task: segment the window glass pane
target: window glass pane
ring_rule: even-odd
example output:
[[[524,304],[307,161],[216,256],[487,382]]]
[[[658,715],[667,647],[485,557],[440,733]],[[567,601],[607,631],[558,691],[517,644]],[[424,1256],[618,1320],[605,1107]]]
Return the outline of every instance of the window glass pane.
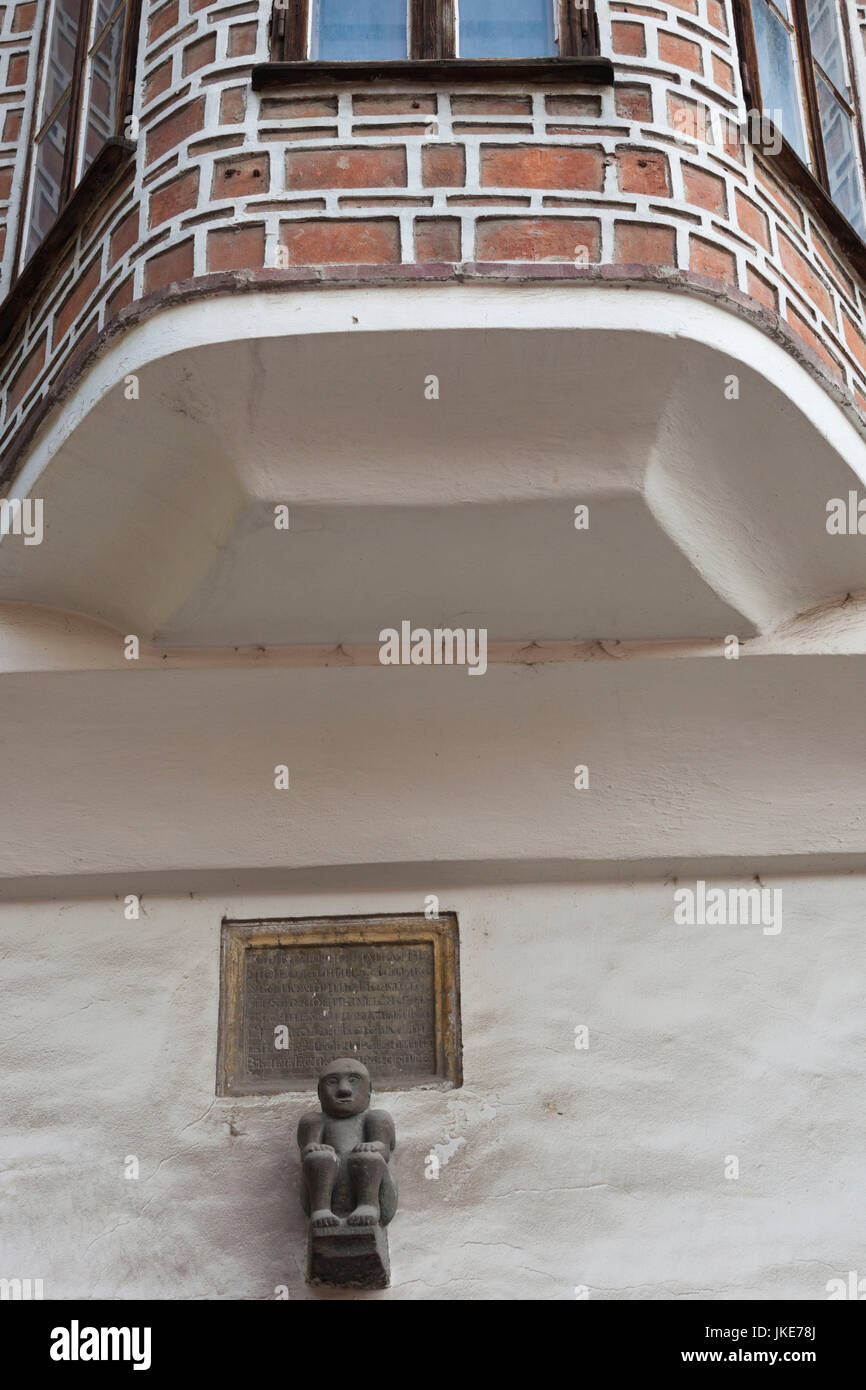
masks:
[[[68,98],[61,106],[54,121],[36,147],[33,162],[33,193],[26,251],[26,259],[35,250],[56,218],[60,205],[69,105]]]
[[[831,81],[841,94],[845,95],[847,86],[836,0],[806,0],[806,4],[813,55]]]
[[[120,10],[89,63],[88,81],[87,112],[81,173],[88,167],[104,142],[116,132],[120,91],[124,11]]]
[[[408,54],[407,0],[314,0],[313,7],[310,55],[312,59],[335,61],[404,59]]]
[[[856,157],[852,121],[820,74],[816,76],[821,124],[828,170],[829,185],[832,198],[849,222],[863,235],[864,221],[860,183],[860,173]]]
[[[94,7],[94,23],[91,31],[90,42],[94,42],[98,39],[108,20],[118,7],[118,0],[96,0]]]
[[[42,122],[47,119],[60,97],[67,90],[72,78],[78,26],[81,9],[81,0],[57,0],[52,19],[46,64],[46,82],[41,117]]]
[[[798,86],[795,74],[791,37],[781,20],[772,12],[764,0],[753,0],[752,7],[764,112],[781,131],[784,137],[804,161],[808,162]]]
[[[557,51],[554,24],[554,0],[459,0],[458,51],[460,57],[537,57],[555,55]]]

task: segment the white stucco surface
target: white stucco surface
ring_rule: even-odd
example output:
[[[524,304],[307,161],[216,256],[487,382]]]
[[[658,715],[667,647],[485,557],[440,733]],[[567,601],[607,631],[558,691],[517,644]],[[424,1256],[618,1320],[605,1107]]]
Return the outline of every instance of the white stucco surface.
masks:
[[[783,930],[772,936],[753,926],[682,926],[674,923],[674,883],[454,887],[432,880],[398,892],[330,892],[326,871],[317,893],[144,896],[140,920],[125,921],[121,899],[6,903],[0,909],[5,1000],[0,1034],[2,1277],[43,1278],[45,1297],[268,1299],[283,1285],[293,1300],[317,1297],[303,1283],[304,1234],[296,1193],[295,1125],[311,1096],[215,1099],[220,919],[422,910],[428,892],[460,917],[465,1085],[460,1089],[380,1095],[397,1120],[400,1209],[390,1231],[393,1286],[374,1299],[573,1299],[580,1285],[595,1299],[826,1299],[826,1281],[866,1265],[862,1225],[866,952],[862,928],[866,879],[861,876],[768,878],[762,882],[783,892]],[[425,1179],[425,1156],[433,1151],[442,1163],[438,1180]],[[589,1049],[575,1049],[575,1028],[589,1027]],[[128,1155],[139,1159],[139,1180],[123,1177]],[[725,1178],[732,1156],[739,1162],[739,1179]]]

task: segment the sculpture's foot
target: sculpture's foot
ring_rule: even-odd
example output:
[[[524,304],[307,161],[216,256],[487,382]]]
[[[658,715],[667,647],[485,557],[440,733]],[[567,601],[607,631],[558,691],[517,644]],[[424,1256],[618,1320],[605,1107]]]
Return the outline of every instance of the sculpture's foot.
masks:
[[[314,1229],[319,1230],[339,1226],[340,1220],[331,1210],[320,1210],[312,1213],[310,1219],[311,1225]]]
[[[378,1207],[363,1204],[357,1206],[353,1212],[347,1217],[347,1224],[354,1226],[365,1226],[376,1225],[379,1220],[379,1212]]]

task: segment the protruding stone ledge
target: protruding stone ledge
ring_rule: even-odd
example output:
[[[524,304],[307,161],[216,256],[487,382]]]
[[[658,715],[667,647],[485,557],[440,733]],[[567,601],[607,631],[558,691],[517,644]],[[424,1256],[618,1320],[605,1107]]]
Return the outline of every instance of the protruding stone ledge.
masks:
[[[669,267],[618,264],[575,265],[570,263],[463,262],[386,265],[322,265],[225,271],[171,283],[123,308],[84,349],[74,356],[42,397],[35,401],[3,454],[0,487],[14,478],[24,453],[52,410],[66,397],[114,338],[166,308],[222,295],[299,290],[438,285],[573,285],[650,288],[695,295],[744,318],[779,344],[814,376],[859,432],[866,435],[866,411],[830,371],[822,358],[803,341],[779,314],[725,282],[704,275]]]
[[[501,83],[519,85],[526,84],[613,85],[614,67],[610,59],[584,56],[569,58],[509,59],[474,60],[464,59],[420,60],[399,60],[383,62],[272,62],[256,65],[252,70],[252,90],[261,91],[288,86],[409,82],[413,84],[435,82],[453,84]]]

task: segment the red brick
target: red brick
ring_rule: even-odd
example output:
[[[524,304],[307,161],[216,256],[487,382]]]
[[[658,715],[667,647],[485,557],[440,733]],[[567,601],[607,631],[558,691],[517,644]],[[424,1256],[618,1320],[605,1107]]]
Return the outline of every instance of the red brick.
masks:
[[[755,174],[757,181],[768,194],[786,214],[791,221],[802,230],[803,224],[803,217],[801,211],[796,205],[783,191],[776,182],[772,179],[756,163],[755,168]]]
[[[853,301],[855,297],[854,285],[849,276],[844,273],[836,260],[816,233],[814,223],[811,228],[812,234],[812,247],[818,255],[834,283]]]
[[[664,62],[699,73],[703,71],[702,59],[700,46],[691,41],[665,31],[661,31],[658,36],[658,49],[659,59]]]
[[[586,118],[598,117],[601,113],[601,98],[593,94],[582,95],[551,95],[546,97],[546,113],[550,116],[569,116]]]
[[[433,218],[417,218],[414,225],[415,235],[415,254],[417,262],[448,262],[455,263],[461,261],[461,225],[458,218],[435,217]]]
[[[614,21],[611,25],[613,51],[618,54],[641,57],[646,55],[646,43],[643,23],[623,22]]]
[[[201,10],[209,7],[217,2],[217,0],[190,0],[189,6],[190,10],[190,13],[195,13]]]
[[[866,375],[866,340],[848,316],[843,311],[842,320],[844,335],[850,351],[860,366],[862,374]]]
[[[746,269],[747,283],[747,291],[750,296],[775,312],[778,308],[778,297],[775,288],[764,277],[747,265]]]
[[[256,23],[245,24],[232,26],[229,31],[228,52],[229,58],[254,55],[256,51],[257,27]]]
[[[826,364],[832,375],[841,380],[842,374],[838,364],[815,334],[811,327],[789,303],[787,310],[787,318],[795,332]]]
[[[144,84],[144,103],[146,106],[170,88],[172,80],[172,59],[169,57],[148,75]]]
[[[264,194],[268,192],[270,164],[268,153],[251,153],[217,161],[214,166],[211,195],[213,199],[244,196],[251,194]]]
[[[8,65],[6,87],[12,88],[24,85],[27,77],[28,63],[28,53],[17,53],[12,56]]]
[[[394,122],[382,123],[364,122],[353,126],[352,135],[356,137],[368,137],[372,135],[391,137],[403,135],[412,135],[417,136],[427,133],[424,124],[408,122],[404,124]],[[307,139],[312,138],[330,138],[335,137],[337,132],[332,128],[320,128],[317,135],[302,137]],[[298,139],[297,130],[290,134]]]
[[[98,314],[95,314],[91,320],[80,329],[74,340],[74,358],[80,361],[88,347],[97,339],[99,330],[98,323]]]
[[[779,234],[779,252],[782,265],[811,301],[831,323],[835,322],[830,295],[809,265],[785,235]]]
[[[149,21],[148,28],[148,44],[152,45],[178,23],[179,13],[178,0],[169,0],[169,2],[154,12]]]
[[[604,176],[602,151],[596,147],[552,146],[483,146],[481,153],[481,186],[486,187],[501,187],[602,190]]]
[[[452,115],[532,115],[532,98],[523,96],[477,95],[454,95],[451,99]]]
[[[679,135],[702,141],[706,144],[710,129],[705,108],[695,101],[672,92],[667,95],[668,123]]]
[[[194,271],[193,239],[189,239],[154,256],[146,263],[144,288],[146,294],[176,282],[192,278]]]
[[[400,240],[399,223],[396,218],[369,220],[333,220],[319,219],[282,223],[280,233],[281,243],[287,248],[289,265],[342,264],[378,264],[400,262]]]
[[[327,126],[295,127],[291,129],[276,130],[272,129],[266,129],[260,126],[259,133],[262,141],[274,141],[282,143],[297,142],[305,142],[310,140],[331,139],[336,139],[338,134],[337,126]]]
[[[461,145],[441,145],[435,144],[422,147],[422,179],[425,187],[461,187],[465,185],[466,173],[466,160],[465,147]]]
[[[757,205],[745,196],[737,188],[735,200],[738,224],[743,231],[755,241],[766,249],[770,250],[769,226],[767,217]]]
[[[135,167],[129,166],[125,175],[109,193],[100,200],[82,226],[80,241],[83,247],[97,234],[104,235],[108,221],[112,218],[119,207],[125,204],[130,190],[134,183]]]
[[[260,114],[262,119],[301,119],[319,117],[337,116],[337,98],[332,96],[317,96],[312,97],[281,98],[265,97],[260,102]]]
[[[670,187],[668,161],[666,155],[656,152],[637,149],[624,149],[616,152],[618,185],[621,192],[643,194],[655,196],[670,196]]]
[[[368,148],[347,147],[340,149],[324,149],[289,152],[286,156],[286,174],[287,188],[291,190],[378,187],[405,187],[407,182],[406,151],[401,147]]]
[[[615,229],[615,259],[618,263],[649,265],[676,265],[676,241],[674,228],[644,223],[617,221]]]
[[[224,90],[220,95],[219,120],[220,125],[242,123],[245,117],[246,105],[246,89],[242,87],[232,87]]]
[[[263,223],[215,229],[209,232],[207,238],[207,268],[212,272],[253,268],[259,268],[263,265],[265,245],[265,231]]]
[[[734,75],[732,66],[715,54],[712,55],[713,75],[717,84],[733,94],[734,91]]]
[[[353,100],[353,111],[356,116],[401,115],[435,115],[437,108],[437,97],[430,95],[404,94],[396,95],[374,95],[356,95]],[[331,114],[329,111],[319,114]]]
[[[684,162],[682,167],[685,197],[687,201],[724,217],[727,217],[727,200],[725,183],[723,179],[698,167]]]
[[[37,8],[37,3],[24,3],[16,6],[11,28],[13,33],[27,32],[33,29]]]
[[[0,201],[5,201],[9,199],[11,192],[13,169],[13,165],[0,169]]]
[[[4,123],[2,138],[4,142],[16,141],[20,138],[22,119],[22,110],[11,110],[7,112]]]
[[[714,28],[728,34],[728,24],[724,4],[720,3],[720,0],[707,0],[707,14],[709,22]]]
[[[188,153],[191,158],[209,153],[231,148],[237,149],[241,142],[241,138],[236,134],[191,141],[188,147]]]
[[[54,318],[53,345],[58,345],[68,330],[79,316],[99,285],[101,279],[100,258],[97,257],[75,283],[66,297]]]
[[[31,351],[17,372],[10,385],[7,402],[7,418],[14,410],[33,385],[41,372],[45,363],[47,338],[46,332],[39,342]]]
[[[690,239],[690,271],[735,285],[737,283],[735,258],[732,253],[705,239],[692,235]]]
[[[174,217],[196,206],[199,188],[199,167],[192,167],[151,194],[149,210],[149,227],[155,228]]]
[[[139,238],[139,210],[136,205],[127,215],[118,226],[111,237],[109,259],[109,268],[115,264],[135,243]]]
[[[182,71],[184,76],[188,75],[209,64],[214,62],[216,47],[216,33],[211,33],[196,40],[187,46],[183,51]]]
[[[667,0],[668,3],[677,8],[691,14],[696,15],[698,10],[697,0]]]
[[[530,217],[483,218],[478,221],[476,233],[476,257],[479,261],[598,262],[600,252],[600,224],[594,219]]]
[[[485,121],[453,120],[452,129],[455,135],[480,134],[487,136],[496,134],[519,135],[533,136],[533,128],[531,122],[524,123],[497,121],[491,120]]]
[[[115,317],[121,310],[129,305],[133,300],[134,276],[129,276],[115,290],[109,298],[106,305],[106,323]]]
[[[615,106],[617,116],[634,121],[652,121],[652,107],[651,88],[643,86],[624,86],[616,86],[615,93]]]
[[[148,132],[146,146],[146,163],[152,163],[185,140],[202,129],[204,125],[205,97],[200,97],[160,122]]]

